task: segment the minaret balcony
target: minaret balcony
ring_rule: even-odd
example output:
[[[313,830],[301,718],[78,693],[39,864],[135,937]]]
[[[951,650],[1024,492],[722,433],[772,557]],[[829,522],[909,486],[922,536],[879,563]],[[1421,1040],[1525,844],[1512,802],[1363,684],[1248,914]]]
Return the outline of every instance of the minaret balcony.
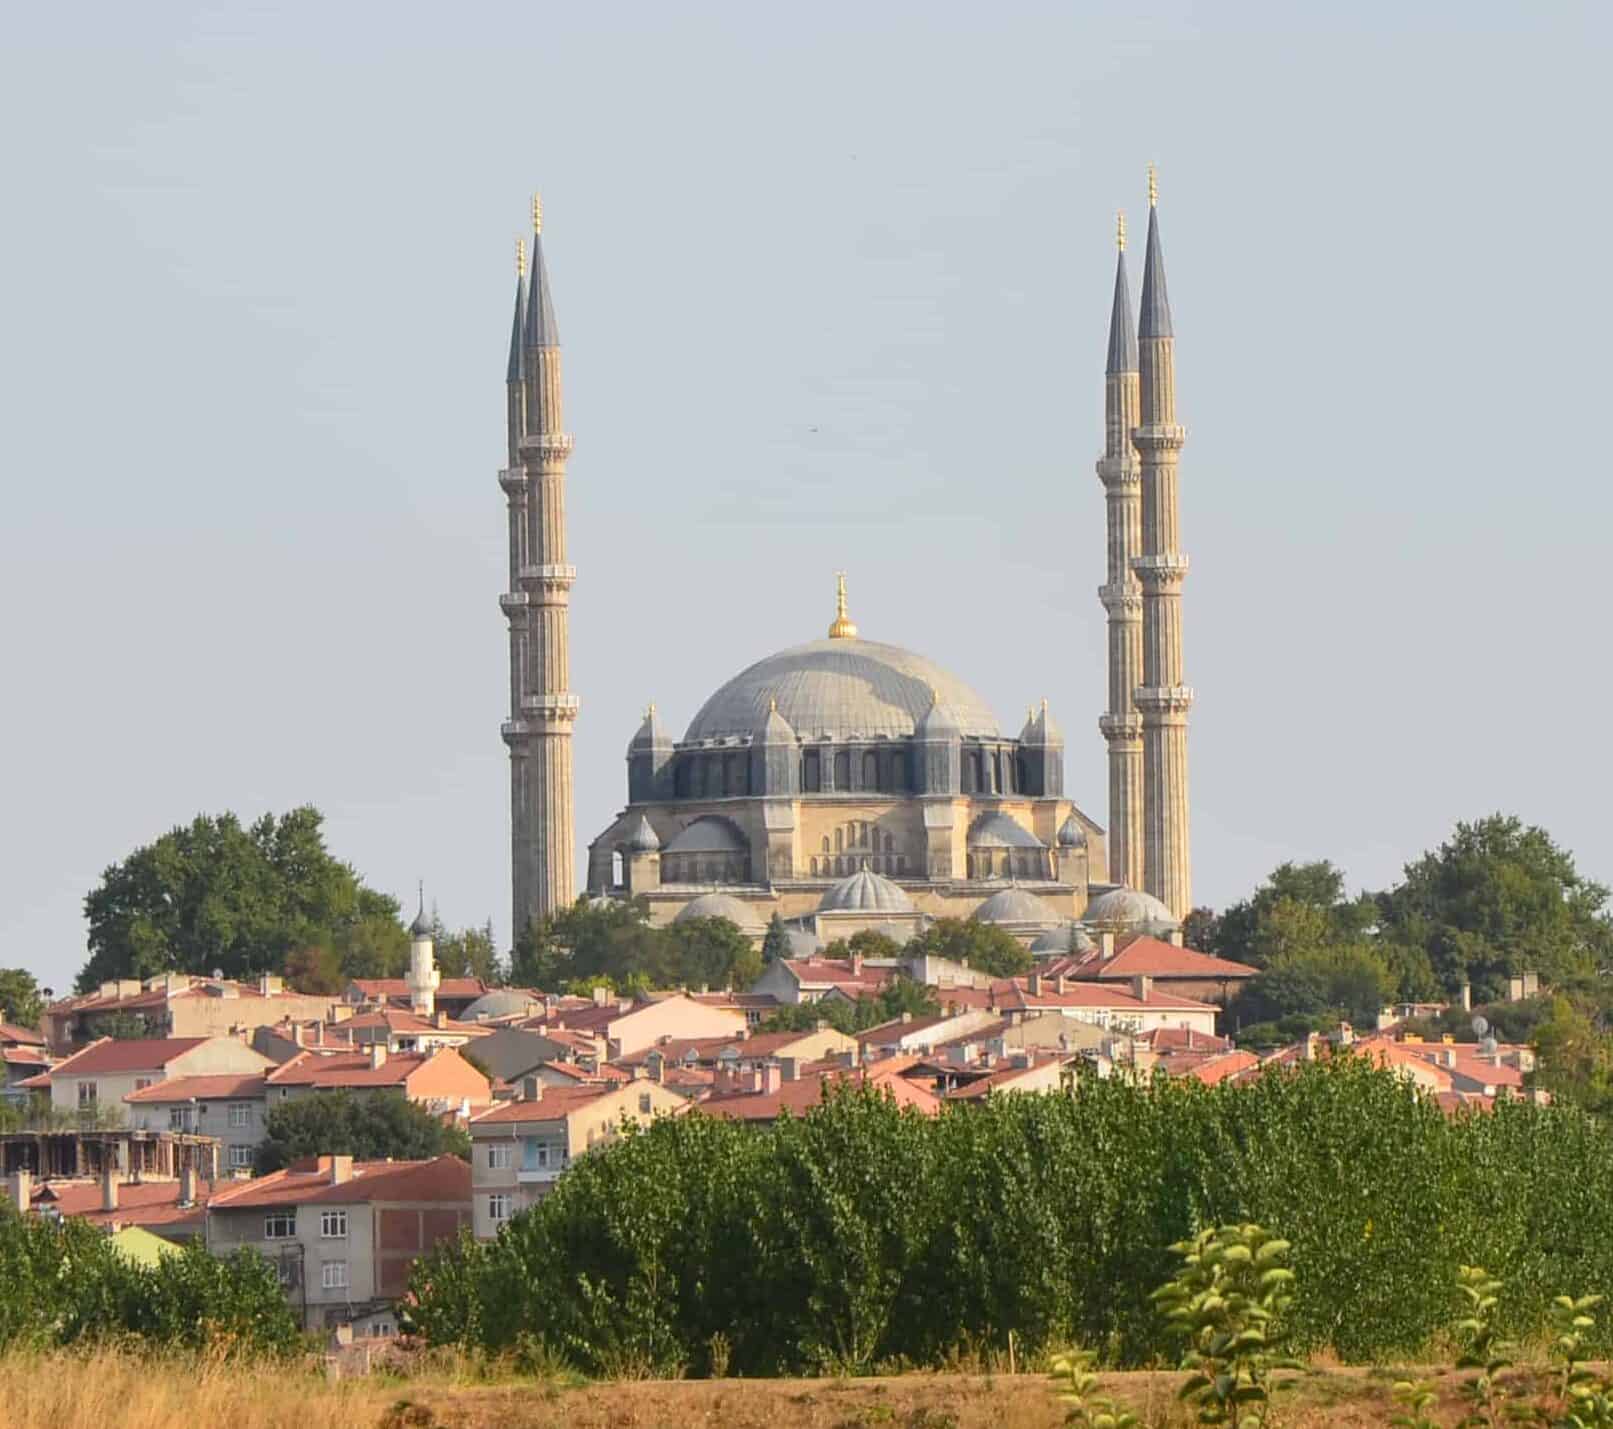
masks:
[[[520,566],[518,574],[519,581],[526,591],[542,590],[546,591],[569,590],[575,582],[576,567],[568,564],[535,564]]]
[[[1132,443],[1140,450],[1179,450],[1185,443],[1185,427],[1172,423],[1140,425],[1132,430]]]
[[[1124,714],[1105,714],[1098,719],[1098,726],[1105,739],[1111,742],[1122,742],[1140,740],[1142,731],[1142,720],[1139,714],[1126,713]]]
[[[507,494],[513,497],[525,493],[527,482],[527,475],[524,469],[519,467],[501,469],[498,474],[498,480],[500,485]]]
[[[1097,588],[1097,593],[1104,608],[1112,617],[1124,617],[1140,618],[1143,603],[1140,585],[1133,581],[1121,585],[1105,584]]]
[[[514,617],[525,614],[529,606],[529,595],[524,591],[501,593],[499,597],[500,608],[507,617]]]
[[[1141,686],[1134,692],[1134,703],[1145,716],[1185,715],[1194,703],[1195,695],[1193,688],[1183,685],[1149,687]]]
[[[520,451],[524,454],[529,454],[541,460],[566,459],[574,448],[574,437],[565,433],[535,433],[523,436],[520,441]]]
[[[528,693],[522,697],[521,710],[523,715],[537,720],[568,722],[575,719],[580,709],[580,701],[577,696],[567,693]]]
[[[1140,555],[1132,559],[1132,568],[1145,590],[1152,592],[1165,590],[1174,586],[1180,586],[1190,568],[1189,556],[1181,553]]]
[[[501,735],[505,742],[513,747],[527,737],[531,732],[530,728],[525,721],[506,721],[501,724]]]

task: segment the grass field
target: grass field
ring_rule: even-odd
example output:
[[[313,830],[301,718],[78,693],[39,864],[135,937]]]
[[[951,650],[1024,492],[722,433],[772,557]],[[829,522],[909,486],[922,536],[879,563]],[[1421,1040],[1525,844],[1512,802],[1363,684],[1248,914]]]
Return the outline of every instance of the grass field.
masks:
[[[594,1384],[556,1380],[473,1383],[443,1372],[405,1380],[376,1376],[328,1382],[320,1370],[232,1366],[216,1360],[148,1359],[105,1351],[91,1354],[13,1354],[0,1358],[0,1421],[9,1429],[209,1429],[313,1429],[329,1424],[351,1429],[648,1429],[654,1426],[711,1426],[715,1429],[850,1429],[1049,1429],[1064,1422],[1052,1381],[1043,1376],[920,1374],[874,1379],[632,1381]],[[1387,1424],[1395,1409],[1390,1391],[1398,1371],[1320,1370],[1300,1375],[1274,1423],[1292,1429],[1356,1429]],[[1175,1429],[1190,1422],[1174,1402],[1177,1374],[1107,1375],[1103,1387],[1132,1406],[1150,1429]],[[1440,1421],[1457,1421],[1459,1376],[1443,1375]]]

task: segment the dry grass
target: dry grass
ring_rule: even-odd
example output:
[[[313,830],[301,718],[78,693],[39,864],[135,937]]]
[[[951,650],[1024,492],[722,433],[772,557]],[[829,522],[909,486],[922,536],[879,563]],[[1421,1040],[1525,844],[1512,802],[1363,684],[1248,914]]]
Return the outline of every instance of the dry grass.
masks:
[[[0,1357],[0,1421],[9,1429],[171,1429],[211,1429],[315,1429],[328,1424],[351,1429],[649,1429],[665,1425],[702,1425],[733,1429],[857,1429],[867,1426],[914,1429],[1052,1429],[1064,1420],[1050,1380],[1032,1375],[917,1374],[881,1379],[646,1381],[570,1385],[539,1381],[481,1384],[440,1364],[418,1378],[402,1381],[377,1377],[328,1382],[319,1367],[236,1366],[209,1357],[155,1360],[105,1350],[86,1353],[12,1354]],[[1302,1376],[1276,1421],[1287,1429],[1365,1429],[1390,1422],[1392,1374],[1327,1369]],[[1177,1429],[1189,1421],[1174,1401],[1176,1374],[1105,1375],[1104,1387],[1137,1409],[1148,1429]],[[1457,1419],[1456,1377],[1446,1375],[1440,1417],[1448,1424]]]

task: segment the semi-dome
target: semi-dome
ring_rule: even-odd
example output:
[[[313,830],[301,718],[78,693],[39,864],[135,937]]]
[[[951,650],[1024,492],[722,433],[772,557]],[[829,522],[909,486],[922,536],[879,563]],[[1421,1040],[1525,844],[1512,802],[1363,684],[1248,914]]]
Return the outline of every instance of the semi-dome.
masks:
[[[1163,902],[1151,894],[1122,886],[1109,890],[1090,900],[1082,920],[1089,925],[1103,925],[1112,927],[1133,928],[1149,925],[1174,931],[1181,925]]]
[[[694,853],[735,853],[745,851],[748,846],[737,828],[729,820],[716,816],[707,816],[696,819],[674,836],[666,845],[666,852],[679,854]]]
[[[1010,923],[1049,926],[1060,922],[1059,915],[1045,901],[1021,888],[1009,887],[996,893],[982,903],[971,916],[977,921],[984,923],[1005,924]]]
[[[1041,933],[1031,944],[1030,951],[1036,955],[1052,955],[1079,954],[1092,951],[1095,946],[1091,938],[1079,924],[1066,923]]]
[[[688,903],[674,916],[673,923],[680,923],[703,918],[723,918],[735,924],[742,932],[760,934],[765,926],[755,910],[741,900],[729,894],[713,892],[699,896]]]
[[[525,1014],[540,1001],[531,994],[515,989],[497,989],[482,995],[466,1007],[459,1020],[473,1022]]]
[[[694,741],[751,736],[774,706],[802,740],[880,737],[907,738],[935,703],[943,704],[964,737],[999,738],[997,723],[985,701],[965,683],[922,656],[892,645],[844,637],[811,642],[763,658],[727,682],[708,699],[689,726],[684,739]]]
[[[865,867],[833,884],[825,893],[819,905],[819,911],[877,912],[906,914],[914,911],[914,905],[906,893],[893,881]]]
[[[968,846],[972,848],[984,847],[1041,849],[1045,846],[1031,833],[1004,813],[993,811],[980,816],[970,827],[967,838]]]

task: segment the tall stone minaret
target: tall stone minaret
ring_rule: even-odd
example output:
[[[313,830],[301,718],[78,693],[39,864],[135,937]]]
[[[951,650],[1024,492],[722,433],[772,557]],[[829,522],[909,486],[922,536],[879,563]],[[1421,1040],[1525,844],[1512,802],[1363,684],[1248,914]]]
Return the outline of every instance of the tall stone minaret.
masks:
[[[1138,347],[1132,316],[1125,259],[1124,213],[1117,216],[1117,261],[1105,376],[1105,450],[1096,467],[1106,495],[1107,531],[1106,581],[1097,591],[1108,616],[1108,704],[1098,724],[1108,746],[1109,787],[1108,878],[1112,882],[1140,888],[1144,875],[1144,798],[1142,722],[1133,697],[1142,680],[1142,594],[1132,563],[1141,551],[1141,469],[1131,436],[1139,421]]]
[[[512,709],[502,732],[511,754],[513,941],[530,922],[570,905],[575,894],[572,730],[580,702],[569,692],[568,611],[575,570],[567,563],[564,497],[565,467],[574,443],[562,426],[560,347],[541,239],[541,204],[534,198],[531,277],[518,272],[515,321],[507,379],[509,466],[499,474],[509,507],[510,589],[500,600],[510,622]]]
[[[1132,436],[1141,459],[1142,554],[1132,562],[1142,588],[1143,681],[1134,697],[1142,722],[1145,827],[1143,885],[1181,919],[1191,910],[1187,724],[1194,691],[1183,683],[1181,592],[1189,561],[1179,550],[1178,458],[1186,433],[1176,422],[1174,387],[1174,342],[1157,217],[1157,184],[1152,166],[1149,172],[1149,216],[1139,325],[1140,421]]]

